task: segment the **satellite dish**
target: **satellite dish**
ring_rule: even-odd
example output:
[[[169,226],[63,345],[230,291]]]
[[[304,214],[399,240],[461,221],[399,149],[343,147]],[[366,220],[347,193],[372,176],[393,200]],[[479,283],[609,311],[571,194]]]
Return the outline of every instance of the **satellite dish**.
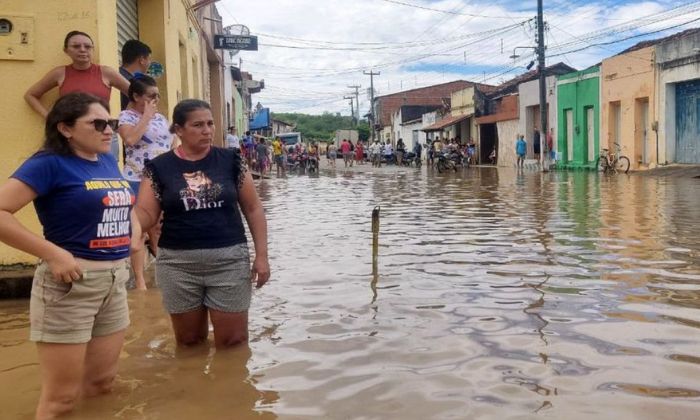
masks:
[[[235,25],[230,25],[223,28],[224,32],[228,35],[250,35],[250,31],[248,27],[244,25],[240,24],[233,24]],[[238,54],[240,50],[229,50],[229,54],[231,59]]]

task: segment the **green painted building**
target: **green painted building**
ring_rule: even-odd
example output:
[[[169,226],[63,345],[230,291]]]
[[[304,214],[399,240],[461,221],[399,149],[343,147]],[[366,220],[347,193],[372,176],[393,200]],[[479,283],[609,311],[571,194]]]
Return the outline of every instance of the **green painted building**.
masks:
[[[595,169],[595,164],[599,154],[600,98],[600,69],[598,65],[584,70],[565,74],[557,77],[557,118],[558,124],[557,133],[558,156],[557,167],[567,169]]]

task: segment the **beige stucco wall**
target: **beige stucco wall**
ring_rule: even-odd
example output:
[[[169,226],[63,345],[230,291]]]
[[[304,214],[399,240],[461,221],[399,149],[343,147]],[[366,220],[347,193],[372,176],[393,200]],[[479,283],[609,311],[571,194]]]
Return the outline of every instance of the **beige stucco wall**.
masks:
[[[72,30],[79,30],[90,34],[95,44],[93,59],[96,63],[117,66],[117,56],[110,57],[110,51],[115,51],[117,46],[116,31],[110,36],[107,24],[103,29],[98,23],[109,10],[117,7],[111,2],[99,2],[92,0],[52,1],[34,1],[12,0],[0,2],[0,14],[12,21],[15,15],[34,18],[33,32],[29,32],[29,40],[33,49],[33,57],[29,60],[0,60],[0,69],[3,81],[3,99],[0,103],[0,130],[3,134],[3,152],[0,156],[0,179],[5,180],[14,172],[21,163],[38,150],[42,143],[44,120],[29,107],[23,99],[23,95],[30,86],[41,78],[52,68],[71,63],[63,51],[63,40],[65,35]],[[36,258],[0,243],[0,265],[21,264],[32,264],[36,262]],[[28,205],[16,214],[19,221],[33,231],[40,234],[41,229],[32,205]],[[59,96],[56,88],[42,97],[42,103],[49,108]],[[113,90],[111,107],[118,109],[119,103],[119,93]]]
[[[650,167],[650,163],[656,162],[656,144],[655,134],[652,130],[652,123],[657,120],[655,113],[655,80],[654,47],[649,47],[606,59],[602,61],[601,70],[601,96],[600,147],[614,150],[613,141],[615,127],[612,127],[612,120],[611,103],[620,102],[620,130],[619,137],[623,154],[629,157],[632,169],[645,169]],[[646,125],[642,123],[641,109],[648,100],[648,116]],[[644,150],[644,129],[646,133],[647,163],[643,162]]]
[[[4,17],[20,16],[34,18],[34,30],[29,35],[29,41],[34,52],[30,60],[14,60],[0,59],[0,71],[3,75],[3,99],[0,103],[0,130],[3,134],[4,153],[0,154],[0,178],[7,179],[21,163],[38,150],[42,143],[44,120],[27,105],[23,98],[25,91],[55,66],[66,65],[71,62],[63,52],[63,41],[65,34],[72,30],[79,30],[90,34],[95,44],[93,59],[95,63],[117,68],[119,63],[117,43],[116,2],[103,0],[58,0],[46,1],[2,0],[0,4],[0,13]],[[159,106],[161,112],[169,116],[184,86],[197,97],[203,90],[202,68],[208,68],[208,63],[200,63],[202,56],[206,62],[206,54],[201,52],[201,42],[196,25],[187,15],[183,1],[153,0],[139,0],[139,24],[140,38],[152,48],[154,60],[161,62],[165,68],[165,74],[158,81],[162,97]],[[0,243],[0,266],[15,264],[35,264],[36,258]],[[33,206],[29,205],[17,213],[17,220],[39,235],[41,231]],[[189,73],[183,78],[180,70],[179,40],[184,43]],[[112,115],[117,117],[120,107],[118,90],[113,89],[111,97]],[[50,108],[59,95],[56,88],[42,97],[43,104]]]
[[[451,98],[451,115],[455,116],[458,115],[465,115],[474,113],[474,87],[468,87],[466,88],[452,93]]]
[[[475,92],[474,87],[468,87],[451,94],[451,115],[453,116],[474,114],[475,110],[475,99],[474,101]],[[477,129],[475,118],[470,118],[461,122],[459,132],[461,133],[462,141],[466,141],[469,137],[476,141],[478,140]],[[455,126],[446,128],[446,137],[450,138],[458,136]]]
[[[539,78],[528,82],[522,83],[518,86],[519,102],[519,113],[520,117],[519,121],[518,132],[524,135],[527,141],[527,158],[534,157],[534,128],[540,126],[539,107]],[[556,76],[548,76],[546,79],[546,100],[548,112],[547,129],[554,129],[553,138],[557,140],[557,99]],[[557,141],[553,141],[553,147],[556,152],[557,149]]]
[[[516,135],[518,134],[520,121],[519,119],[512,119],[514,120],[500,121],[496,123],[498,135],[497,166],[502,167],[515,167],[516,165],[517,159],[515,151],[515,143]]]

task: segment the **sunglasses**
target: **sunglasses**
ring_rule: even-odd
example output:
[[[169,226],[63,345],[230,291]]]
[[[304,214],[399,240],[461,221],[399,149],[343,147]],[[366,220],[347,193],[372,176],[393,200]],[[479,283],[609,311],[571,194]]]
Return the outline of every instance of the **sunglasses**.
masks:
[[[108,125],[113,131],[116,131],[119,125],[119,119],[107,119],[109,120],[101,119],[96,119],[91,121],[85,121],[88,123],[94,125],[95,130],[99,132],[104,132],[104,131]]]

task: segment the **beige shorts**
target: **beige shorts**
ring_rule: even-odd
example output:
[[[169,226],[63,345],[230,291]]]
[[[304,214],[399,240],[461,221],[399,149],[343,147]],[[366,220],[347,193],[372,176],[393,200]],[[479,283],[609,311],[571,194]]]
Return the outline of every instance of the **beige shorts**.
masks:
[[[56,281],[49,270],[47,265],[44,261],[37,267],[33,281],[30,303],[30,341],[53,343],[88,343],[93,337],[109,335],[124,329],[129,325],[126,284],[129,278],[129,269],[128,258],[111,263],[112,268],[84,269],[80,279],[71,283]]]

